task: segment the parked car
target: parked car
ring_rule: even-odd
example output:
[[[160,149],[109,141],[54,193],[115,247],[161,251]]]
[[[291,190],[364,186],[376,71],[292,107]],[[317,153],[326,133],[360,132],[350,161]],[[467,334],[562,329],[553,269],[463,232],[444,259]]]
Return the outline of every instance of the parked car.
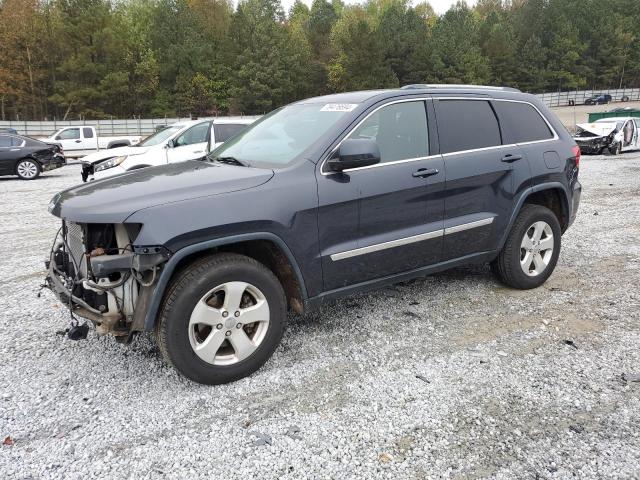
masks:
[[[82,175],[83,181],[106,178],[132,170],[171,163],[202,158],[211,150],[210,146],[216,147],[245,128],[254,120],[243,120],[210,119],[179,122],[157,132],[135,146],[118,148],[93,153],[82,158]]]
[[[58,145],[48,144],[28,137],[12,134],[0,133],[0,175],[16,175],[20,178],[26,180],[32,180],[38,177],[41,172],[58,168],[63,166],[67,163],[62,150]]]
[[[88,154],[96,150],[105,149],[111,149],[124,146],[137,145],[140,141],[142,137],[138,135],[108,136],[98,136],[96,129],[92,126],[73,126],[61,128],[48,137],[41,139],[48,143],[56,143],[60,145],[69,157],[77,158]]]
[[[189,161],[141,170],[62,191],[53,198],[48,209],[63,222],[49,259],[47,284],[75,314],[93,321],[99,333],[112,333],[125,342],[139,331],[154,330],[162,355],[189,379],[208,384],[229,382],[253,373],[269,358],[281,339],[288,308],[302,314],[336,298],[466,264],[490,262],[496,277],[513,288],[528,289],[542,285],[554,270],[561,249],[561,236],[575,219],[582,189],[578,179],[580,151],[560,121],[536,97],[511,89],[459,86],[413,88],[345,93],[303,100],[271,112],[209,154],[209,161]]]
[[[594,105],[607,104],[611,102],[612,100],[612,96],[608,94],[604,94],[600,93],[598,94],[594,94],[590,97],[585,100],[585,105]]]
[[[0,133],[6,133],[13,134],[17,135],[19,133],[13,128],[7,127],[3,127],[1,128],[0,129]]]
[[[617,155],[628,150],[635,150],[640,148],[640,140],[638,134],[638,129],[640,126],[640,118],[634,117],[612,117],[600,119],[592,123],[578,124],[576,134],[574,138],[582,153],[587,154],[601,154],[607,151],[613,155]]]

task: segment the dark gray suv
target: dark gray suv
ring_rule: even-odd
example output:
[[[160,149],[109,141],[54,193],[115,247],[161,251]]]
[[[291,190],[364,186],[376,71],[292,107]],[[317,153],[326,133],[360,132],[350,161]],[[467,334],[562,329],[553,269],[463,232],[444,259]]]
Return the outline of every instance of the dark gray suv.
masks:
[[[269,358],[281,339],[288,309],[301,313],[321,306],[325,301],[464,264],[489,262],[498,279],[513,288],[538,288],[552,273],[560,252],[561,236],[574,220],[580,199],[579,149],[557,118],[535,97],[506,88],[420,85],[399,89],[338,94],[296,102],[267,115],[199,161],[148,168],[65,190],[52,199],[49,210],[63,221],[48,262],[48,285],[73,313],[93,321],[99,333],[109,333],[126,342],[138,331],[154,330],[164,358],[190,379],[209,384],[228,382],[253,373]]]

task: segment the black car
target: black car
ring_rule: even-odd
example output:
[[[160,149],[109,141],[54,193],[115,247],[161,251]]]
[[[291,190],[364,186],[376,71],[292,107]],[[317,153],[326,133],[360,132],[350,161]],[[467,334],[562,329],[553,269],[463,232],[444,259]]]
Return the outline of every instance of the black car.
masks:
[[[608,94],[603,94],[599,93],[601,94],[595,94],[585,100],[585,105],[592,105],[609,104],[612,100],[612,96]]]
[[[0,129],[0,134],[5,133],[13,134],[17,134],[18,133],[15,129],[8,127],[3,127],[1,128]]]
[[[48,262],[47,284],[74,314],[92,320],[98,331],[128,341],[136,331],[154,330],[162,355],[188,378],[211,385],[239,379],[257,370],[271,356],[282,336],[288,309],[301,313],[316,309],[333,299],[470,263],[489,263],[499,280],[516,289],[530,289],[542,285],[553,272],[560,252],[561,237],[576,217],[582,187],[578,180],[580,150],[564,127],[537,97],[511,89],[484,87],[424,85],[410,88],[337,94],[299,101],[268,114],[210,153],[208,159],[152,167],[77,186],[55,195],[48,209],[63,222]]]
[[[0,133],[0,175],[16,175],[22,179],[27,180],[31,180],[37,178],[41,172],[63,167],[66,163],[62,148],[58,145],[45,143],[32,138],[18,135]]]

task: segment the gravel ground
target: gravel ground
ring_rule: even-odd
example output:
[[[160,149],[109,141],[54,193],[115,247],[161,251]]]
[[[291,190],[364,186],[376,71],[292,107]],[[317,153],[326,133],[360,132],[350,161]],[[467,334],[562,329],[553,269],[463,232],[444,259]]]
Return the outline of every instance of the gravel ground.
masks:
[[[53,193],[78,181],[80,168],[71,165],[29,183],[10,178],[0,179],[2,230],[0,234],[0,440],[10,436],[0,448],[0,470],[3,478],[332,478],[595,478],[640,478],[640,383],[624,380],[622,375],[640,374],[640,152],[617,157],[583,157],[580,177],[585,188],[578,220],[563,238],[563,251],[556,271],[546,285],[534,291],[514,291],[497,284],[486,267],[463,268],[338,302],[321,313],[292,318],[282,344],[265,367],[251,377],[226,386],[206,387],[191,383],[163,364],[151,337],[143,336],[127,347],[91,331],[87,341],[73,342],[56,333],[68,326],[68,315],[49,292],[35,297],[43,276],[42,261],[59,224],[45,209]]]

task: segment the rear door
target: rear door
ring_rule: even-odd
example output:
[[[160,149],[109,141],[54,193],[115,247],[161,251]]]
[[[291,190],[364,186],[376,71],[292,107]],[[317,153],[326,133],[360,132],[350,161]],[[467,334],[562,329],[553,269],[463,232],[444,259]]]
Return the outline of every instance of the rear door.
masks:
[[[201,122],[189,128],[174,140],[174,147],[167,149],[167,158],[169,163],[172,163],[202,158],[207,152],[207,146],[210,138],[211,128],[211,122]]]
[[[507,226],[514,203],[514,177],[530,178],[529,168],[519,147],[515,144],[503,145],[499,122],[490,100],[482,98],[441,98],[435,100],[440,146],[446,169],[445,211],[443,260],[449,260],[495,249],[501,233]]]
[[[98,146],[97,139],[94,128],[90,127],[82,127],[82,141],[83,149],[89,150],[96,149]]]
[[[14,173],[15,161],[19,155],[19,149],[13,146],[12,140],[12,136],[0,134],[0,175],[8,175]]]
[[[381,154],[381,163],[372,166],[346,170],[340,173],[324,171],[318,176],[320,242],[325,290],[331,290],[419,268],[439,261],[441,255],[443,210],[442,190],[444,186],[443,160],[430,146],[426,107],[428,100],[418,99],[387,104],[370,112],[346,138],[367,138],[376,140]]]

